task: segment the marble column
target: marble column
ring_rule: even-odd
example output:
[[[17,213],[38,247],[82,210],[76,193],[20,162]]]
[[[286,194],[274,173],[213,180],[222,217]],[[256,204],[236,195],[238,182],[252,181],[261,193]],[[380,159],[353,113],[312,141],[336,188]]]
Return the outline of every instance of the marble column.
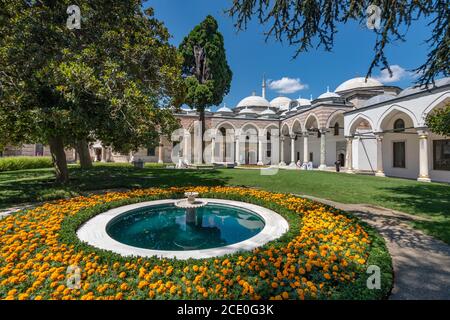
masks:
[[[285,136],[281,136],[280,139],[280,161],[279,165],[283,166],[287,165],[286,164],[284,160],[284,146]]]
[[[383,143],[382,144],[383,138],[383,137],[382,133],[376,133],[375,136],[376,136],[377,144],[377,170],[375,174],[375,176],[381,177],[385,177],[385,175],[383,167],[383,153],[382,149]]]
[[[258,158],[257,165],[263,166],[261,165],[265,164],[263,162],[263,138],[262,136],[258,136]]]
[[[185,164],[186,163],[190,163],[190,138],[191,138],[189,133],[185,133],[183,139],[184,144],[183,148],[184,150],[183,155]]]
[[[211,163],[212,165],[215,161],[215,151],[216,137],[214,136],[212,136],[211,141]]]
[[[431,180],[429,176],[429,164],[428,141],[428,132],[424,130],[420,130],[418,131],[419,139],[419,176],[417,180],[423,182],[431,182]]]
[[[307,131],[303,132],[303,144],[304,148],[303,153],[303,162],[305,163],[309,162],[309,156],[308,141],[309,135]]]
[[[291,142],[291,153],[290,166],[294,167],[296,165],[295,160],[295,138],[296,136],[294,134],[290,136]]]
[[[348,173],[354,173],[353,164],[353,137],[346,137],[347,142],[346,153],[346,163],[345,165],[347,174]]]
[[[239,160],[240,154],[240,150],[239,137],[237,134],[235,137],[235,161],[236,165],[240,165],[240,158]]]
[[[326,131],[325,129],[320,131],[321,132],[320,143],[320,163],[319,170],[325,170],[327,166],[326,163]]]

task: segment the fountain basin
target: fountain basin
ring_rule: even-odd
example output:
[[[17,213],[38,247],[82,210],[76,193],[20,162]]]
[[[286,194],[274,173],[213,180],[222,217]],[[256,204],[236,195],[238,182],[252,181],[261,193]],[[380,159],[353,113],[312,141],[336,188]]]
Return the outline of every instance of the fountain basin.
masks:
[[[95,247],[117,253],[126,256],[132,256],[186,259],[192,258],[196,259],[220,256],[237,252],[252,250],[280,237],[288,230],[288,224],[285,219],[272,210],[248,203],[218,199],[195,199],[208,204],[202,208],[185,210],[174,205],[180,200],[172,199],[167,199],[134,204],[112,209],[89,220],[78,230],[77,235],[83,241]]]

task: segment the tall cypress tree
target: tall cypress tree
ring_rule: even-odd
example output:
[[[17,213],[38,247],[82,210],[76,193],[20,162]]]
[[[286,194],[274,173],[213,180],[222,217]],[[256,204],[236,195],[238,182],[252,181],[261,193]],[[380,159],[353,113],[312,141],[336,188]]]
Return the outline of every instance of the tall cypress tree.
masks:
[[[208,15],[205,20],[195,27],[181,43],[179,49],[184,59],[183,68],[183,73],[187,90],[185,101],[187,105],[199,112],[200,120],[202,124],[202,138],[205,131],[205,109],[214,105],[218,105],[223,101],[223,97],[229,92],[232,78],[232,72],[227,62],[223,36],[218,29],[218,23],[212,16]],[[202,139],[202,155],[205,148],[205,142]],[[202,162],[205,161],[202,156]]]

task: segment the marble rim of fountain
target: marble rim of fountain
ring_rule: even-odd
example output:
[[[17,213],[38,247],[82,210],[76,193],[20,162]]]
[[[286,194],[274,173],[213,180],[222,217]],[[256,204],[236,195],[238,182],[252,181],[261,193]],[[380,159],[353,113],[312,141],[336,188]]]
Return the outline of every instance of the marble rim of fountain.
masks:
[[[218,204],[231,206],[241,208],[248,210],[262,218],[265,224],[264,228],[256,235],[246,240],[230,245],[214,248],[194,250],[179,251],[159,250],[148,249],[131,246],[120,242],[110,237],[106,231],[107,224],[117,217],[130,211],[149,206],[154,206],[166,204],[174,204],[180,199],[168,199],[142,202],[111,209],[90,219],[81,226],[77,231],[77,235],[80,240],[96,248],[113,252],[126,257],[134,256],[139,257],[175,258],[180,260],[212,258],[244,251],[249,251],[262,246],[271,241],[278,239],[289,230],[289,224],[281,215],[269,209],[249,203],[231,200],[219,199],[211,199],[199,198],[198,201],[206,201],[210,204]]]

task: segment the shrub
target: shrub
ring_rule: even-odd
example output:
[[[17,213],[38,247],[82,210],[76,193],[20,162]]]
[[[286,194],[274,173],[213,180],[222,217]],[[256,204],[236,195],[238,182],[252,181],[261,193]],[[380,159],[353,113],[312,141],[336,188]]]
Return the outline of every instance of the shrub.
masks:
[[[53,166],[52,161],[50,157],[28,157],[23,156],[19,157],[12,157],[0,158],[0,172],[9,171],[29,169],[45,168],[49,168]]]

